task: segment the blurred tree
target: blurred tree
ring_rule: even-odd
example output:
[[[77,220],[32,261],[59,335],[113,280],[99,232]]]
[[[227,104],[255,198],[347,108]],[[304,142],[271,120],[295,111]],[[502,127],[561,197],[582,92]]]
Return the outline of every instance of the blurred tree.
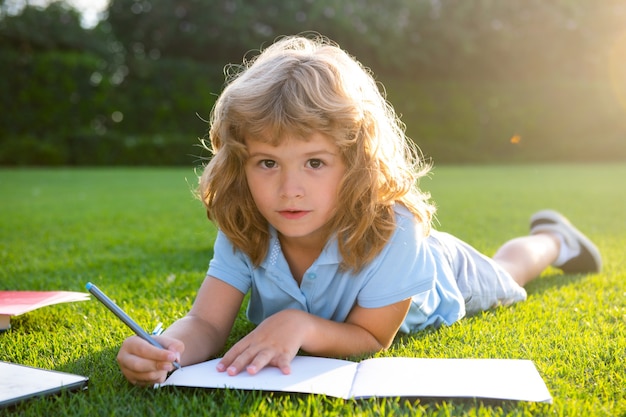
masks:
[[[253,2],[240,0],[214,0],[210,2],[197,0],[111,0],[108,11],[108,22],[115,36],[125,47],[128,58],[159,57],[182,57],[221,65],[241,61],[242,55],[272,42],[276,37],[308,31],[318,32],[338,42],[365,62],[371,62],[382,68],[403,67],[405,60],[406,32],[413,16],[424,11],[424,7],[415,8],[413,4],[424,4],[410,0],[321,0],[293,1],[257,0]]]
[[[0,6],[0,48],[13,50],[23,54],[29,54],[39,51],[72,51],[87,52],[106,57],[110,52],[108,44],[110,40],[106,38],[106,33],[100,30],[86,30],[80,25],[80,13],[62,1],[51,2],[46,8],[27,5],[18,15],[7,15],[5,0],[1,0]]]
[[[431,9],[426,13],[414,14],[403,39],[414,43],[414,47],[404,44],[407,54],[404,62],[410,66],[419,64],[425,66],[428,73],[463,78],[489,79],[495,76],[515,79],[551,75],[588,75],[595,72],[607,45],[607,39],[624,30],[623,23],[626,18],[626,9],[623,0],[608,0],[601,2],[591,2],[584,0],[431,0],[413,2],[414,8],[424,8],[428,2]],[[420,54],[415,54],[415,49],[421,50]]]
[[[416,76],[469,76],[475,78],[533,76],[539,73],[562,71],[575,74],[586,71],[598,57],[596,51],[600,50],[608,32],[621,25],[618,12],[624,0],[608,0],[602,4],[579,0],[407,0],[308,0],[304,1],[242,0],[111,0],[108,11],[108,22],[115,37],[124,47],[128,58],[182,57],[220,65],[240,61],[243,54],[270,43],[278,36],[310,31],[316,31],[333,39],[377,72]]]
[[[394,89],[393,102],[403,108],[405,120],[420,120],[418,91],[407,87],[412,84],[435,85],[441,80],[458,84],[463,92],[446,91],[447,98],[433,93],[433,106],[439,106],[457,120],[476,117],[476,130],[468,133],[466,121],[454,129],[444,121],[445,130],[432,137],[464,157],[474,141],[491,141],[494,122],[507,104],[516,108],[518,98],[532,102],[538,90],[522,88],[509,100],[492,93],[475,92],[476,104],[462,100],[474,86],[498,80],[515,85],[528,82],[559,87],[553,82],[606,77],[610,47],[625,38],[626,4],[623,0],[592,2],[585,0],[289,0],[111,0],[104,19],[93,29],[82,28],[78,13],[62,1],[52,1],[46,8],[27,5],[18,13],[14,7],[18,0],[0,0],[0,116],[0,164],[8,160],[1,155],[35,153],[19,144],[41,145],[41,155],[60,149],[54,159],[84,162],[85,143],[110,155],[101,160],[114,161],[117,150],[133,150],[135,160],[153,144],[163,151],[151,153],[162,159],[166,148],[192,142],[206,126],[196,115],[206,118],[223,82],[223,65],[251,56],[279,36],[312,31],[330,37],[372,69],[380,81]],[[613,85],[626,86],[626,76],[616,63],[612,69]],[[556,101],[573,113],[572,101],[564,95]],[[623,117],[623,108],[609,111]],[[620,62],[620,57],[613,53],[612,62]],[[506,125],[515,124],[507,119],[501,122]]]
[[[86,30],[81,26],[79,13],[62,2],[52,2],[46,7],[26,6],[18,13],[7,14],[7,5],[3,0],[0,6],[0,72],[4,75],[0,81],[0,105],[3,110],[0,114],[0,162],[13,164],[26,162],[42,164],[63,164],[72,159],[70,142],[85,135],[91,135],[95,121],[108,119],[112,111],[109,100],[111,63],[115,62],[114,53],[109,46],[113,43],[106,32],[101,29]]]

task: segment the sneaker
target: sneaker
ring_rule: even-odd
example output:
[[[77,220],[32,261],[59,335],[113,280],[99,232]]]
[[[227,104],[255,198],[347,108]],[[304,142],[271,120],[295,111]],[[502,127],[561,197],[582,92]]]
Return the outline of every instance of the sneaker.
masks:
[[[578,254],[559,265],[553,265],[563,270],[566,273],[587,273],[600,272],[602,265],[602,259],[598,248],[583,234],[569,222],[569,220],[559,213],[552,210],[542,210],[532,215],[530,221],[530,233],[549,232],[560,234],[563,237],[565,244]]]

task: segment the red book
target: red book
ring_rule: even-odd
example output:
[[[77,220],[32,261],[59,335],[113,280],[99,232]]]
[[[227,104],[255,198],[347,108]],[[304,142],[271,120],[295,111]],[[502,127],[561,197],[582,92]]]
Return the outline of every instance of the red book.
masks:
[[[0,291],[0,331],[10,328],[10,320],[11,316],[16,316],[42,307],[67,302],[82,301],[90,299],[88,293],[65,291]]]

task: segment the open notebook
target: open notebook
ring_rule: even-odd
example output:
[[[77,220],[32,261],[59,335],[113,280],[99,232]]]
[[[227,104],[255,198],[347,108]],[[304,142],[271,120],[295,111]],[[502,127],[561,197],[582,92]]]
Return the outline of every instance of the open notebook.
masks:
[[[291,374],[285,376],[278,368],[269,367],[252,376],[244,372],[236,376],[230,376],[216,371],[217,359],[186,367],[176,371],[163,383],[155,387],[177,386],[219,389],[223,388],[280,392],[320,394],[347,399],[360,399],[372,397],[433,398],[478,398],[483,399],[540,402],[552,403],[552,397],[533,363],[528,360],[486,359],[434,359],[394,357],[369,359],[358,363],[344,360],[317,357],[297,356],[291,364]]]
[[[71,391],[83,390],[87,388],[88,378],[83,376],[61,372],[37,368],[0,361],[0,408],[10,406],[34,397],[50,395],[59,393],[64,390]]]

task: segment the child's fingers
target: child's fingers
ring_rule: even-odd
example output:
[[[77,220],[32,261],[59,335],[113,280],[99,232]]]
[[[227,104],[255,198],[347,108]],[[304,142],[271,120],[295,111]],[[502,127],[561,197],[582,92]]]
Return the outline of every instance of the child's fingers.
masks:
[[[184,351],[185,347],[183,342],[177,339],[165,336],[153,336],[153,338],[159,342],[166,350],[173,352],[177,354],[176,360],[180,360],[180,354]]]
[[[244,353],[249,346],[245,342],[247,338],[244,338],[231,347],[224,355],[217,365],[217,371],[222,372],[229,370],[229,374],[234,375],[240,372],[244,368],[239,368],[233,363],[239,359],[240,355]],[[235,367],[230,369],[233,365]]]
[[[256,351],[249,348],[242,351],[236,355],[230,355],[231,357],[234,356],[232,359],[229,357],[222,361],[224,368],[229,375],[233,376],[238,374],[244,370],[252,361],[256,355]]]
[[[263,350],[256,354],[245,368],[247,372],[251,375],[255,375],[257,373],[271,362],[273,358],[273,352],[267,350]]]
[[[268,348],[260,350],[255,350],[250,345],[247,349],[234,351],[231,349],[222,359],[217,366],[218,371],[222,372],[225,371],[232,376],[236,375],[245,370],[251,375],[254,375],[267,366],[273,366],[277,367],[285,374],[290,374],[290,363],[293,358],[284,352],[281,352]]]
[[[153,346],[138,337],[134,336],[125,340],[117,356],[117,360],[121,370],[125,377],[133,384],[145,385],[157,383],[164,381],[168,373],[174,369],[172,362],[179,360],[180,356],[179,351],[173,351],[166,349],[161,349]],[[184,346],[181,342],[174,339],[166,338],[160,338],[159,342],[171,349],[177,349],[184,350]]]
[[[132,336],[125,340],[119,352],[124,351],[142,358],[148,359],[161,362],[174,362],[180,358],[180,353],[184,349],[184,345],[179,340],[163,337],[164,336],[155,337],[160,344],[167,348],[163,349],[154,346],[142,339],[136,336]]]
[[[254,357],[253,361],[246,367],[246,371],[253,376],[266,366],[273,366],[279,368],[284,375],[290,374],[290,363],[293,358],[284,353],[262,351]]]
[[[217,366],[217,370],[221,372],[227,371],[229,375],[236,375],[244,370],[248,371],[252,376],[268,365],[277,367],[285,374],[290,373],[290,364],[301,346],[302,336],[293,331],[294,314],[284,314],[278,313],[264,321],[254,330],[234,345],[224,356]]]
[[[291,366],[290,366],[292,359],[293,361],[293,356],[291,356],[281,355],[278,359],[273,365],[280,369],[283,374],[287,375],[291,373]]]
[[[122,372],[130,383],[140,385],[148,385],[164,381],[169,371],[173,370],[173,365],[169,362],[161,362],[143,358],[126,352],[120,351],[117,357],[118,363]]]
[[[144,356],[140,356],[124,351],[120,350],[117,357],[117,360],[121,367],[128,369],[134,372],[139,372],[139,373],[165,370],[166,371],[171,371],[174,367],[171,360],[167,359],[163,360],[159,358],[147,358]]]
[[[149,359],[156,361],[166,362],[168,361],[172,362],[177,359],[178,352],[174,352],[168,349],[161,349],[155,346],[154,346],[137,336],[132,336],[125,340],[120,349],[120,352],[128,352],[129,354],[138,356],[142,358]]]

